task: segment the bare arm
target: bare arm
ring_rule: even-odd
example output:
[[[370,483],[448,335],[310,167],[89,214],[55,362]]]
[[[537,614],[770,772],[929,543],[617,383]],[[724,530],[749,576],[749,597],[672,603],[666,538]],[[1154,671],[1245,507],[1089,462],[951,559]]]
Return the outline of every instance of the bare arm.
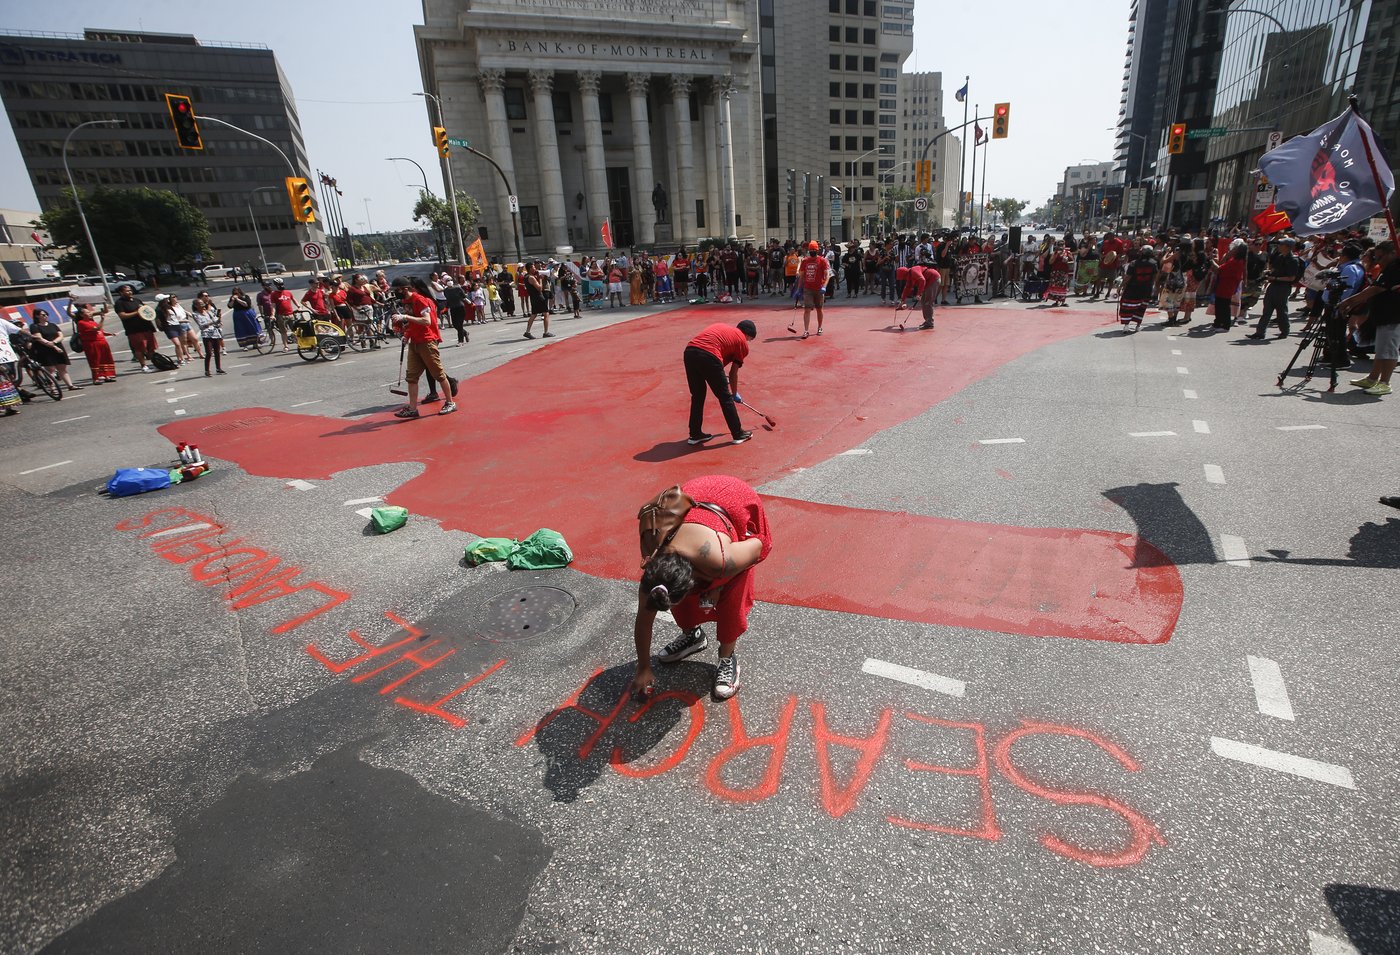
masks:
[[[630,691],[634,698],[641,698],[650,695],[654,684],[651,666],[651,648],[653,627],[657,612],[649,606],[645,595],[639,593],[638,604],[634,625],[634,642],[636,653],[636,668]]]

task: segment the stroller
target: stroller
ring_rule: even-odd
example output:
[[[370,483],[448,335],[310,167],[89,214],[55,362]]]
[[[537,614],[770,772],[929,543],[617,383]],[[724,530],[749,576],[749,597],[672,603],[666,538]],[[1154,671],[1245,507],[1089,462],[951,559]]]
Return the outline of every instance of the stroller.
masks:
[[[1036,273],[1028,273],[1022,283],[1021,301],[1030,301],[1043,299],[1050,283],[1048,279]]]

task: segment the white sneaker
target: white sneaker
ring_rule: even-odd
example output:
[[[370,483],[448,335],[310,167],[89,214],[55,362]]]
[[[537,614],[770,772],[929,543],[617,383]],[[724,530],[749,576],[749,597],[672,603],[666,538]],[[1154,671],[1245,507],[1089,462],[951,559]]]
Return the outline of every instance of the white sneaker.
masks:
[[[147,365],[142,365],[140,369],[141,373],[150,373],[154,371],[154,369]]]

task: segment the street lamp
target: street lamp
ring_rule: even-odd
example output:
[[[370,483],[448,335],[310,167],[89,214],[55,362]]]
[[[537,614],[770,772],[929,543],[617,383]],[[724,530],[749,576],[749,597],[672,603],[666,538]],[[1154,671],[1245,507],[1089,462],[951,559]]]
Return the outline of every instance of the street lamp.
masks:
[[[97,268],[108,304],[112,303],[113,299],[105,271],[98,252],[75,185],[70,170],[67,157],[67,149],[73,134],[82,128],[95,125],[125,125],[125,120],[115,118],[88,121],[75,126],[65,137],[62,150],[62,155],[65,172],[96,268]]]
[[[434,195],[428,185],[426,173],[421,165],[417,161],[407,157],[388,157],[385,161],[408,161],[417,167],[423,179],[423,190],[430,196]]]
[[[458,247],[459,259],[460,264],[465,268],[467,263],[459,212],[455,195],[451,160],[449,156],[445,161],[447,197],[452,212]],[[415,92],[414,96],[421,96],[431,101],[436,107],[438,126],[444,126],[441,102],[437,95],[425,92]]]
[[[249,193],[247,199],[247,206],[255,235],[255,239],[259,249],[259,256],[262,263],[262,273],[267,274],[267,265],[264,250],[260,238],[260,234],[252,206],[252,199],[255,194],[262,191],[277,191],[280,187],[268,186],[254,188]]]
[[[857,163],[867,156],[883,151],[883,143],[848,162],[848,181],[852,183],[852,191],[853,213],[858,213],[860,200],[859,195],[859,186],[855,171]],[[857,237],[859,239],[859,232],[862,227],[863,221],[858,215],[853,215],[853,219],[856,223]]]
[[[373,231],[372,219],[370,215],[370,211],[369,204],[372,200],[368,197],[364,197],[363,202],[365,206],[366,214],[366,221],[368,226],[368,230],[371,234]]]

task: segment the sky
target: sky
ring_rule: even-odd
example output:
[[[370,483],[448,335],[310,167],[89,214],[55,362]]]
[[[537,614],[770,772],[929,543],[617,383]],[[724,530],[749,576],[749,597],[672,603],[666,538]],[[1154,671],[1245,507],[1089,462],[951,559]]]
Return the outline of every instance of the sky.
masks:
[[[423,16],[419,0],[342,0],[319,12],[280,0],[246,0],[220,4],[175,0],[48,0],[42,4],[0,0],[0,33],[18,30],[79,34],[88,27],[192,34],[206,42],[232,41],[264,44],[274,50],[295,95],[311,166],[338,179],[344,218],[352,231],[408,228],[422,178],[412,164],[385,161],[389,155],[410,157],[423,165],[435,193],[442,189],[423,101],[411,95],[422,88],[412,28]],[[1049,197],[1068,164],[1111,159],[1126,41],[1129,0],[1082,0],[1073,4],[1012,0],[982,6],[996,11],[985,25],[978,24],[950,2],[915,0],[915,50],[904,69],[943,72],[944,117],[952,126],[962,122],[962,107],[953,97],[964,76],[971,76],[969,99],[987,116],[994,102],[1012,103],[1010,138],[992,143],[987,159],[988,196],[1026,199],[1033,210]],[[0,124],[0,208],[38,210],[38,205],[8,122]]]

